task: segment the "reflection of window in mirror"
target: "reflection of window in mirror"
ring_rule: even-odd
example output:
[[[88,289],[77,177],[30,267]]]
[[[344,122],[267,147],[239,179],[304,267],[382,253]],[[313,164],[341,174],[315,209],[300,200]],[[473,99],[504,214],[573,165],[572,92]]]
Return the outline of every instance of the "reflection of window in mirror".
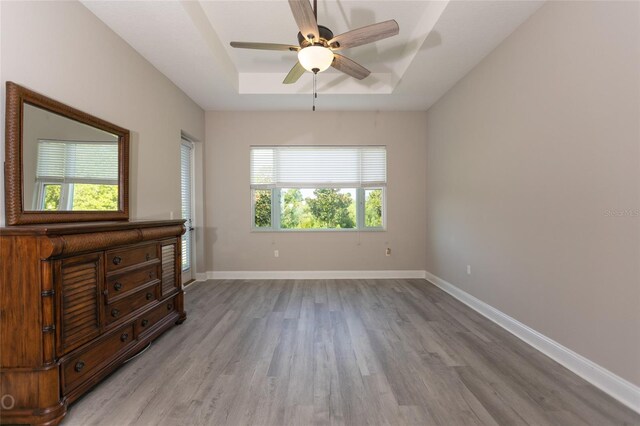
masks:
[[[33,206],[34,210],[89,211],[118,210],[118,145],[116,141],[79,141],[47,140],[39,139],[37,150],[37,160]]]
[[[119,141],[116,135],[29,104],[25,102],[24,109],[23,178],[24,203],[35,211],[118,211],[120,207],[118,182],[119,174]]]

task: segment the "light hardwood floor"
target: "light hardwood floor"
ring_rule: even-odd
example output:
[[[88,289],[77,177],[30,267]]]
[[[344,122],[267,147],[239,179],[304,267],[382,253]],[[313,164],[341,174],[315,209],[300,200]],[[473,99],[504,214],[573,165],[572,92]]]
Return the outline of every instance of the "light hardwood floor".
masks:
[[[195,284],[188,289],[186,300],[188,321],[165,334],[142,356],[128,363],[73,406],[62,425],[326,425],[330,424],[447,425],[579,425],[640,424],[640,416],[424,280],[226,280]]]

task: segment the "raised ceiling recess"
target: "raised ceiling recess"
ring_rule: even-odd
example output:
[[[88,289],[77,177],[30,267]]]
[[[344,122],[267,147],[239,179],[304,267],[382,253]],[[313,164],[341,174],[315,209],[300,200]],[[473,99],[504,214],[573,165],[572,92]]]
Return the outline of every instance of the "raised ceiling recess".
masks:
[[[301,48],[297,36],[301,29],[293,16],[288,0],[251,1],[210,0],[206,1],[148,2],[86,1],[82,3],[205,110],[307,110],[313,82],[313,72],[303,72],[295,84],[281,84],[297,59],[289,47]],[[338,52],[371,72],[365,79],[353,78],[331,66],[316,77],[323,110],[426,110],[542,5],[543,1],[492,1],[318,0],[317,14],[318,36],[328,30],[337,36],[373,24],[394,20],[401,30],[397,35],[359,46],[342,47]],[[287,46],[279,51],[232,48],[231,41],[254,41]]]

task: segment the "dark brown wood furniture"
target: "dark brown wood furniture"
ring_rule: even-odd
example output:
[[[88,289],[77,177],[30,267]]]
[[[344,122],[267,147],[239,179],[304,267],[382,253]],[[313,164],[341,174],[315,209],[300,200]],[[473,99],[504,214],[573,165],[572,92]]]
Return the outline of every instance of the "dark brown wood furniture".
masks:
[[[9,82],[7,82],[5,189],[5,219],[9,227],[0,228],[0,424],[55,425],[61,421],[71,403],[173,325],[182,323],[186,317],[181,279],[181,236],[185,231],[184,220],[130,221],[128,207],[129,131]],[[34,164],[39,166],[41,146],[53,143],[63,147],[63,154],[81,144],[88,159],[83,164],[97,164],[96,169],[82,168],[96,173],[81,176],[91,182],[97,181],[105,157],[100,155],[96,142],[109,146],[111,158],[117,158],[110,167],[108,185],[117,185],[117,201],[103,211],[76,211],[74,202],[63,204],[61,191],[57,211],[45,211],[48,206],[41,202],[44,185],[74,188],[82,183],[75,174],[67,174],[67,165],[52,169],[51,175],[34,173]],[[25,185],[33,185],[42,185],[30,195],[25,196]],[[107,143],[84,135],[96,134],[110,138]],[[35,107],[34,117],[45,117],[37,121],[26,122]],[[63,131],[65,139],[56,139],[55,135]],[[72,192],[67,192],[67,200],[73,200]],[[69,154],[69,162],[79,157]]]
[[[2,256],[0,298],[0,385],[2,400],[1,423],[57,424],[65,414],[68,405],[167,329],[186,319],[180,277],[180,236],[184,231],[183,220],[167,221],[85,223],[79,224],[34,225],[5,228],[0,231],[0,252]]]

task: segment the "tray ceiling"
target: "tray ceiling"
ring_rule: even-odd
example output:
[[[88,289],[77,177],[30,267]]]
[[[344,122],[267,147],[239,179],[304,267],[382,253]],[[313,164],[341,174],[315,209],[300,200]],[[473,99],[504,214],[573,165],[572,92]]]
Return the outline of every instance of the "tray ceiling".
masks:
[[[307,73],[294,85],[283,85],[282,81],[297,59],[296,53],[237,49],[229,47],[229,41],[248,41],[296,44],[297,29],[287,1],[277,0],[251,1],[236,0],[230,1],[206,1],[145,2],[129,1],[84,1],[84,5],[205,110],[303,110],[311,107],[312,73]],[[424,1],[318,0],[318,23],[330,28],[336,35],[372,23],[394,19],[400,24],[400,35],[340,52],[373,71],[361,82],[331,69],[318,75],[318,110],[426,110],[534,12],[540,7],[542,1]]]

